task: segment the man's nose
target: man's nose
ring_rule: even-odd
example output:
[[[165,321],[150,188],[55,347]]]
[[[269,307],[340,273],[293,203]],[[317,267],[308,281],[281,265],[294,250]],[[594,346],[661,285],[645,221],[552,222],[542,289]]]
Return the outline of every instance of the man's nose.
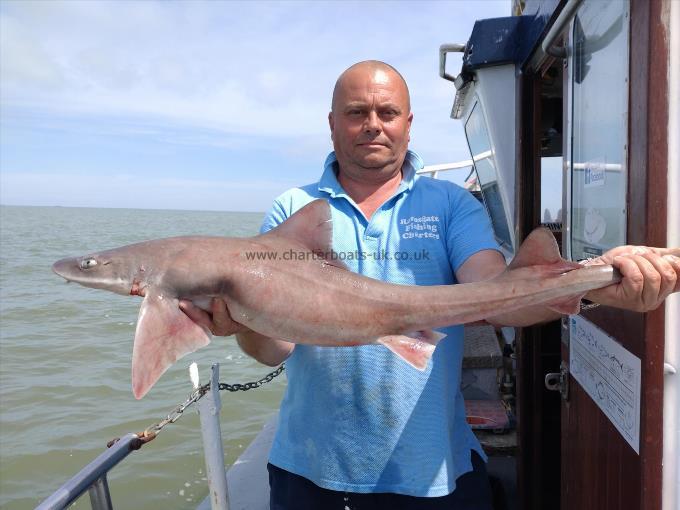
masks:
[[[364,131],[368,133],[377,134],[381,132],[381,126],[379,117],[376,111],[369,111],[364,124]]]

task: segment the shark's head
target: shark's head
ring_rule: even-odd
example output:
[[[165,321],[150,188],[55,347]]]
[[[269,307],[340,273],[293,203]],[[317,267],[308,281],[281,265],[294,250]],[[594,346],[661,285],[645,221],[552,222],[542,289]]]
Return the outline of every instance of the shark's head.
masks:
[[[136,285],[138,290],[139,284],[135,278],[136,268],[126,257],[114,256],[112,251],[93,254],[80,257],[65,258],[54,263],[52,268],[55,273],[70,282],[74,282],[87,287],[102,289],[125,295],[134,294]]]

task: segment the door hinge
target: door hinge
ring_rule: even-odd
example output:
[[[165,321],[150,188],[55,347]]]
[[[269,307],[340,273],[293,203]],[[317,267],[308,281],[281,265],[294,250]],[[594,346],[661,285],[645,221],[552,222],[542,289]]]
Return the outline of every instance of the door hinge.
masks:
[[[547,373],[545,376],[545,386],[548,390],[555,391],[559,391],[563,400],[568,400],[569,392],[569,375],[568,366],[563,360],[560,365],[560,372],[552,373]]]

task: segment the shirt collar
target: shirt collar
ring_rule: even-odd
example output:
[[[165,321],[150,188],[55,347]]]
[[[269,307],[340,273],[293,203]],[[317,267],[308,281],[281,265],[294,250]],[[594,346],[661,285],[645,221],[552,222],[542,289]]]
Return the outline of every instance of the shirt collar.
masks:
[[[325,161],[324,168],[317,190],[328,193],[333,198],[342,196],[347,197],[347,194],[340,184],[337,178],[337,160],[335,152],[330,152]],[[424,167],[423,161],[418,154],[408,149],[405,157],[402,169],[403,175],[402,180],[395,195],[411,189],[418,177],[416,172]]]

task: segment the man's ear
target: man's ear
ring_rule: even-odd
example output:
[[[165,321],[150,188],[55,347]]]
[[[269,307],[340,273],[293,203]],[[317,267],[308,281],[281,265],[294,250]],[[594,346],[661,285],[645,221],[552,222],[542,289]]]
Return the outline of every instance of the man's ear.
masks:
[[[407,130],[408,138],[409,143],[410,141],[410,130],[412,123],[413,118],[413,114],[414,113],[410,112],[407,119],[408,126]]]
[[[332,110],[328,115],[328,120],[331,133],[331,140],[333,140],[334,126],[334,118]]]

